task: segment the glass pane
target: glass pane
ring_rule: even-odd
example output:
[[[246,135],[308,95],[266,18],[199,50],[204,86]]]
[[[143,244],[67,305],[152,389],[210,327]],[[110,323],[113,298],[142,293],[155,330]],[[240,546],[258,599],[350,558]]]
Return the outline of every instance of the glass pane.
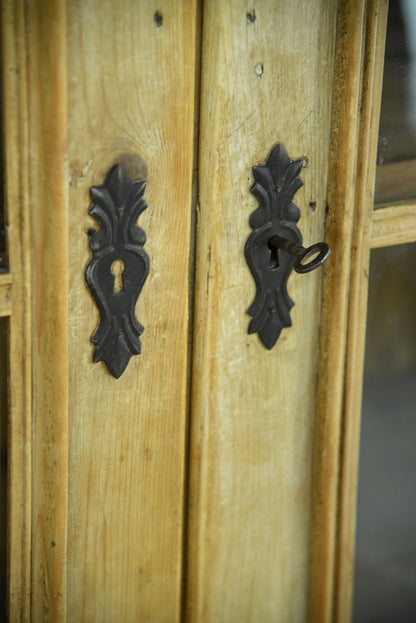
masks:
[[[416,621],[416,270],[416,243],[372,250],[371,255],[362,420],[359,475],[354,599],[354,623],[403,623]]]
[[[7,328],[8,322],[6,318],[0,318],[0,621],[6,620],[6,583],[7,561]]]
[[[415,0],[396,0],[389,3],[389,10],[386,45],[379,136],[375,198],[375,203],[384,203],[416,197],[416,4]]]

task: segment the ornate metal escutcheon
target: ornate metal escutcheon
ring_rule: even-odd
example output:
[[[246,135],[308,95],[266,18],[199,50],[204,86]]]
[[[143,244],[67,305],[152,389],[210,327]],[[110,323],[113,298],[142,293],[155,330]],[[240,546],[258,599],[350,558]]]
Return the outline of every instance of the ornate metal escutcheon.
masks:
[[[245,245],[245,256],[256,283],[257,290],[255,299],[248,312],[252,317],[248,330],[249,334],[257,332],[265,347],[271,349],[278,339],[282,329],[291,325],[290,310],[294,304],[287,292],[287,280],[293,268],[300,273],[309,272],[322,264],[330,254],[330,247],[324,242],[317,243],[306,249],[302,247],[302,236],[296,224],[300,217],[300,210],[292,201],[293,196],[303,184],[299,177],[299,173],[304,163],[303,159],[291,161],[284,147],[279,143],[271,152],[265,164],[253,167],[254,183],[250,190],[259,202],[259,206],[250,216],[250,225],[253,230]]]
[[[104,185],[91,188],[90,192],[93,200],[89,213],[101,227],[98,231],[92,230],[90,245],[93,255],[86,269],[86,280],[100,311],[100,324],[90,340],[96,345],[93,357],[93,362],[104,361],[109,371],[114,377],[119,378],[124,371],[132,355],[140,354],[141,348],[139,337],[144,330],[135,317],[135,306],[149,271],[149,258],[143,249],[146,239],[144,231],[136,225],[138,217],[148,207],[143,198],[146,185],[145,181],[133,183],[125,169],[120,165],[116,165],[110,172]]]

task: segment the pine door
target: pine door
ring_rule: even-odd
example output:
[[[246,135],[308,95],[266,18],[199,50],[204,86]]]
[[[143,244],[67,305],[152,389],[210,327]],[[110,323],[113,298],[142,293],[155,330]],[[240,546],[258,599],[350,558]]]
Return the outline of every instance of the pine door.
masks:
[[[251,4],[237,0],[162,0],[156,4],[142,0],[21,0],[3,2],[3,121],[8,273],[1,276],[3,315],[9,318],[9,524],[8,607],[10,621],[216,623],[326,620],[332,604],[338,448],[330,432],[340,426],[350,270],[360,123],[362,119],[363,77],[377,28],[383,29],[384,2],[310,0],[259,0]],[[120,378],[114,379],[103,362],[94,363],[91,338],[99,322],[99,311],[84,279],[91,256],[88,233],[98,225],[89,214],[92,187],[102,186],[110,169],[120,163],[134,182],[146,180],[145,200],[148,206],[137,223],[145,231],[150,270],[134,312],[143,329],[140,354],[132,357]],[[259,205],[251,190],[254,166],[265,163],[274,145],[283,144],[292,159],[302,159],[302,187],[294,197],[305,247],[327,238],[334,248],[324,268],[305,275],[292,274],[288,283],[292,326],[283,330],[273,349],[266,349],[256,334],[248,335],[248,313],[257,289],[243,252],[251,229],[248,218]]]

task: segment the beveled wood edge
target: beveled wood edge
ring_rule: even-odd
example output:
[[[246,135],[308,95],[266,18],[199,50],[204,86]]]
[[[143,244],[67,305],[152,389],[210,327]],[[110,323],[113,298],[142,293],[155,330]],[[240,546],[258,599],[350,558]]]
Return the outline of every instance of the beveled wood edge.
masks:
[[[367,5],[366,41],[363,68],[359,148],[358,152],[356,182],[356,204],[354,221],[353,242],[351,250],[351,272],[348,316],[342,424],[340,431],[340,471],[335,578],[334,623],[350,623],[352,614],[354,571],[356,508],[361,412],[368,286],[368,278],[373,211],[379,119],[380,111],[388,4],[387,0],[370,0]]]
[[[13,275],[12,314],[9,321],[9,401],[8,462],[8,571],[7,610],[10,621],[51,620],[63,623],[66,619],[66,599],[67,467],[68,366],[67,359],[68,324],[67,314],[68,283],[59,276],[66,273],[68,235],[66,194],[68,174],[65,153],[67,126],[65,0],[35,0],[29,4],[21,0],[5,0],[1,6],[3,69],[3,94],[5,161],[4,171],[7,243],[10,269]],[[42,271],[31,271],[31,265],[38,265],[36,253],[42,252]],[[56,512],[50,513],[50,499],[56,501]],[[53,532],[54,546],[45,541]],[[60,235],[59,244],[55,243],[57,230]],[[56,359],[50,356],[51,352],[60,354]],[[53,208],[54,219],[49,218]],[[49,123],[45,131],[45,118]]]
[[[374,211],[372,218],[371,248],[375,248],[413,242],[416,241],[416,200],[412,201],[402,202],[383,206]]]
[[[68,212],[68,96],[66,16],[67,6],[65,0],[32,0],[24,5],[25,31],[27,48],[28,150],[31,156],[28,172],[30,195],[30,262],[37,268],[31,273],[32,361],[32,445],[31,614],[32,620],[62,623],[67,620],[67,533],[68,511],[68,433],[69,377],[68,345],[69,337],[68,298],[69,287],[68,274],[69,217]]]
[[[308,604],[307,620],[314,623],[332,623],[333,619],[339,475],[340,432],[343,401],[349,284],[351,268],[351,252],[355,199],[355,185],[356,159],[358,151],[358,132],[357,121],[360,117],[360,96],[363,55],[366,0],[339,0],[336,40],[328,182],[328,212],[325,241],[332,247],[331,260],[325,264],[323,273],[322,306],[315,430],[313,450],[311,534]]]

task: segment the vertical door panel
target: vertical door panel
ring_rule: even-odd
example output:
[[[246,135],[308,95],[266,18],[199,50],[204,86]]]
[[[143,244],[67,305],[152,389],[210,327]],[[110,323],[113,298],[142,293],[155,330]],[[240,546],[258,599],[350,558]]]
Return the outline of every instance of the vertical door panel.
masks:
[[[10,488],[10,587],[9,610],[11,620],[57,621],[176,621],[180,618],[184,515],[183,508],[187,404],[189,256],[190,252],[196,45],[196,3],[162,0],[156,8],[145,2],[127,1],[45,2],[6,2],[3,11],[6,150],[7,213],[12,277],[11,344],[14,348],[11,365]],[[145,199],[149,206],[139,223],[147,235],[146,249],[152,267],[135,311],[144,328],[141,355],[132,358],[124,374],[116,381],[102,363],[93,364],[90,338],[99,321],[97,307],[85,283],[85,268],[91,256],[86,230],[97,225],[88,215],[91,186],[102,185],[111,166],[121,162],[134,180],[147,179]],[[23,341],[31,331],[26,350]]]
[[[244,244],[251,230],[247,220],[258,204],[248,191],[253,181],[251,167],[265,161],[272,147],[281,141],[292,158],[306,157],[310,165],[300,173],[305,185],[294,198],[302,213],[299,224],[306,246],[324,237],[335,28],[337,2],[257,2],[248,16],[247,3],[236,0],[227,2],[209,2],[204,5],[199,173],[200,184],[197,241],[195,327],[192,404],[190,516],[187,620],[191,622],[268,621],[304,621],[306,613],[311,492],[311,449],[316,395],[321,273],[291,276],[288,291],[296,304],[291,313],[293,326],[283,331],[275,347],[268,352],[255,335],[247,335],[249,316],[245,313],[255,297],[254,282],[244,258]]]
[[[157,6],[145,1],[68,2],[69,200],[69,339],[69,506],[68,529],[68,617],[75,621],[177,621],[180,610],[186,407],[188,281],[193,145],[196,3],[161,1]],[[102,184],[111,165],[122,162],[133,179],[148,179],[144,198],[150,207],[138,219],[147,236],[145,249],[150,259],[150,272],[135,309],[138,320],[146,328],[141,338],[142,354],[132,358],[123,375],[116,381],[102,364],[92,364],[93,347],[89,340],[98,323],[98,311],[85,283],[84,273],[90,254],[86,230],[97,225],[88,216],[90,186]]]

